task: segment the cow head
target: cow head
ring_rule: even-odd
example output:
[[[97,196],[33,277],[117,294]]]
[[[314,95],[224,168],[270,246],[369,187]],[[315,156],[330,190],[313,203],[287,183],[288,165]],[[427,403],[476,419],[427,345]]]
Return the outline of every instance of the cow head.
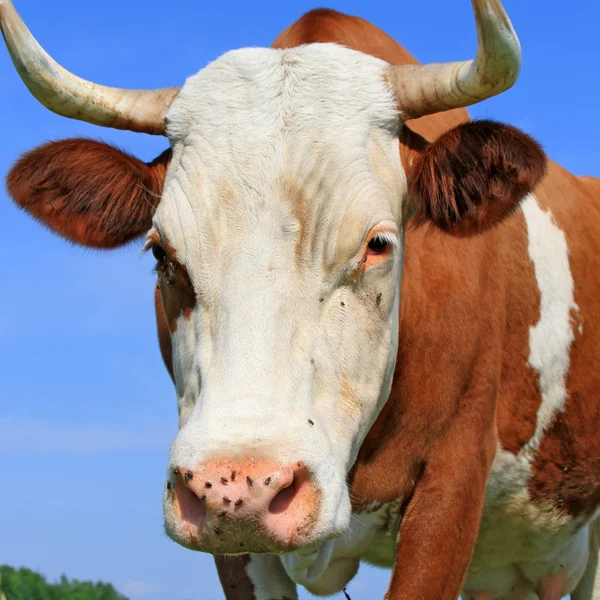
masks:
[[[53,110],[100,124],[168,135],[171,149],[149,165],[104,144],[83,139],[50,143],[25,155],[11,171],[7,185],[16,202],[61,235],[82,245],[116,247],[146,233],[146,246],[157,260],[159,321],[167,324],[181,428],[171,448],[164,499],[167,534],[184,546],[216,553],[314,551],[317,570],[332,545],[325,542],[349,526],[350,502],[346,479],[368,430],[388,397],[396,358],[404,236],[410,223],[428,223],[456,236],[480,233],[510,214],[543,174],[545,158],[535,142],[515,129],[491,122],[466,123],[399,160],[406,119],[476,102],[508,88],[518,76],[520,56],[518,41],[498,0],[474,0],[480,44],[476,60],[456,64],[393,67],[380,60],[335,44],[313,44],[285,50],[247,49],[229,52],[190,78],[180,90],[130,92],[86,84],[63,71],[36,45],[7,0],[0,6],[4,34],[20,74],[38,99]]]

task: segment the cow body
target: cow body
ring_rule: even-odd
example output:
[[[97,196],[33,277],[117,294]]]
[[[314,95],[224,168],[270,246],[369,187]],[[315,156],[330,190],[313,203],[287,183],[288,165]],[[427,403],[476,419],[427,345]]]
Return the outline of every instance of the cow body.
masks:
[[[165,126],[172,149],[148,165],[98,144],[79,140],[49,144],[22,158],[9,175],[9,190],[18,203],[67,238],[95,247],[115,247],[150,229],[146,242],[157,258],[156,312],[161,352],[176,386],[181,429],[171,449],[164,500],[167,533],[181,545],[217,554],[217,565],[227,600],[292,600],[299,584],[320,595],[344,589],[363,560],[393,569],[388,599],[453,599],[461,591],[472,600],[555,600],[570,592],[575,600],[600,599],[598,559],[600,476],[597,321],[600,303],[595,294],[600,220],[600,181],[575,177],[551,162],[547,169],[538,145],[515,129],[493,123],[470,123],[463,108],[399,122],[410,79],[390,90],[388,65],[414,65],[417,61],[387,35],[360,19],[325,10],[310,12],[280,35],[273,48],[230,52],[189,80],[170,105]],[[498,0],[473,2],[480,14],[501,14]],[[512,29],[505,17],[496,19],[505,38]],[[424,87],[425,103],[444,104]]]

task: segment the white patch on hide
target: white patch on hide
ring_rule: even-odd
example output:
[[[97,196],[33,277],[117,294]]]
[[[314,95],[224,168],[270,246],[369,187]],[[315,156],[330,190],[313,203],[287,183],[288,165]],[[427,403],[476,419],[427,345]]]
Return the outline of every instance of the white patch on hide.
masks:
[[[555,223],[550,210],[543,210],[531,194],[523,203],[523,210],[527,224],[529,241],[528,248],[530,257],[533,262],[541,300],[541,313],[539,322],[530,329],[530,347],[529,364],[539,373],[539,383],[542,400],[538,414],[536,430],[530,446],[537,449],[546,430],[551,425],[555,415],[563,410],[567,396],[566,383],[569,367],[571,345],[574,339],[571,311],[579,311],[574,299],[574,284],[569,262],[569,252],[564,232]]]

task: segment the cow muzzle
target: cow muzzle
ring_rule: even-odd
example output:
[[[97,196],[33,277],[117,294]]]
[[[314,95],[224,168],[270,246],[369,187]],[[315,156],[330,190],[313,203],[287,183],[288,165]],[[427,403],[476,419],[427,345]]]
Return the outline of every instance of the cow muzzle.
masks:
[[[302,462],[282,467],[270,462],[247,460],[225,460],[207,462],[192,468],[180,465],[171,468],[167,485],[165,504],[165,522],[167,535],[187,548],[218,554],[231,554],[253,552],[281,552],[294,550],[310,542],[317,518],[320,496],[312,482],[309,471]]]

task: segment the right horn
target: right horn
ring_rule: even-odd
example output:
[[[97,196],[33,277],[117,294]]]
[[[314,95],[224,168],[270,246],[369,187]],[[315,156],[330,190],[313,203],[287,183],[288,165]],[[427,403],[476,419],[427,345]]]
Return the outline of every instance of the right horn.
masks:
[[[36,99],[49,109],[60,115],[84,121],[101,126],[159,135],[165,135],[165,116],[180,88],[170,88],[154,90],[132,90],[107,87],[84,80],[67,71],[53,60],[40,46],[25,25],[10,0],[0,0],[0,27],[13,62],[22,80]]]
[[[387,78],[394,92],[401,116],[404,120],[417,118],[425,115],[471,105],[496,95],[510,88],[517,80],[521,65],[521,47],[516,34],[500,0],[472,0],[478,35],[478,50],[474,60],[452,63],[417,65],[402,65],[388,67]]]

